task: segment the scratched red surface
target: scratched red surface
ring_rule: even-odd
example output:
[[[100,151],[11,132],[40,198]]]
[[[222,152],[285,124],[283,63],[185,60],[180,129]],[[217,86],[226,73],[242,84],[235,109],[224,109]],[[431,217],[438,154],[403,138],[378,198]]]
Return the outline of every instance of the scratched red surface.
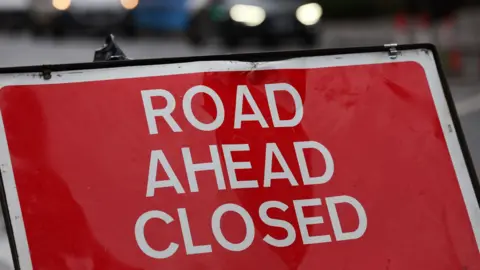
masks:
[[[33,265],[37,270],[76,269],[128,270],[141,269],[285,269],[425,270],[480,269],[480,258],[470,223],[423,69],[416,62],[311,69],[240,72],[219,72],[51,85],[9,86],[0,90],[0,108],[4,122]],[[236,171],[238,179],[258,179],[262,186],[266,142],[276,142],[299,183],[301,176],[292,146],[294,141],[318,141],[328,148],[334,158],[335,172],[328,184],[291,187],[286,180],[276,180],[270,188],[217,190],[214,172],[198,172],[199,192],[179,195],[171,188],[157,189],[155,197],[145,197],[151,150],[163,150],[184,188],[188,187],[180,147],[190,147],[195,162],[211,162],[208,145],[249,143],[250,153],[234,153],[234,161],[250,161],[253,169]],[[323,216],[325,224],[308,226],[311,235],[330,234],[334,242],[308,245],[302,243],[292,201],[300,199],[323,198],[340,195],[352,196],[362,203],[368,218],[368,226],[364,236],[355,240],[338,242],[334,240],[332,227],[325,205],[305,209],[305,216]],[[248,211],[255,223],[255,240],[249,248],[240,252],[227,251],[213,237],[210,221],[214,209],[226,203],[236,203]],[[219,94],[225,106],[225,122],[217,131],[198,131],[190,125],[183,114],[181,98],[189,88],[201,84],[209,86]],[[301,93],[305,112],[300,125],[292,128],[273,128],[263,84],[279,82],[289,83]],[[176,99],[177,107],[173,115],[184,132],[174,133],[163,120],[158,121],[159,135],[149,135],[141,95],[144,89],[169,89]],[[154,259],[142,253],[135,239],[134,228],[138,217],[149,210],[162,210],[176,219],[169,225],[155,219],[147,224],[145,235],[150,245],[159,250],[165,249],[171,241],[181,245],[172,258]],[[259,218],[258,207],[268,200],[282,201],[290,207],[285,212],[273,211],[270,216],[289,221],[296,229],[296,240],[290,247],[273,248],[262,240],[267,233],[281,239],[287,234],[283,229],[267,226]],[[241,130],[233,129],[236,87],[247,84],[270,128],[263,129],[258,122],[246,122]],[[186,208],[195,244],[212,244],[212,252],[187,256],[177,215],[177,208]],[[222,231],[231,242],[242,241],[246,226],[233,214],[222,218]],[[195,97],[193,112],[201,121],[210,122],[216,111],[209,97]],[[349,206],[338,209],[344,230],[356,228],[359,220]],[[326,168],[320,154],[313,152],[306,156],[312,175],[321,175]],[[289,95],[279,95],[279,112],[286,119],[295,113]],[[154,106],[163,106],[160,99]],[[159,170],[159,178],[166,175]]]

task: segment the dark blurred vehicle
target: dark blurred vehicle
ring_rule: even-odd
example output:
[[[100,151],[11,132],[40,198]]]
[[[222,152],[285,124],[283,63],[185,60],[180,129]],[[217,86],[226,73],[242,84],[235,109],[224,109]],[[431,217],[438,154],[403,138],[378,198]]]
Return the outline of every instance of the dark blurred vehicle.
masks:
[[[306,45],[313,46],[319,41],[320,37],[318,37],[320,23],[323,12],[322,8],[317,2],[308,2],[296,0],[222,0],[212,4],[210,13],[218,31],[223,40],[224,44],[230,47],[237,46],[244,38],[251,37],[261,38],[260,39],[264,45],[274,45],[279,43],[285,38],[296,38]]]
[[[181,32],[185,30],[188,17],[187,11],[185,5],[185,0],[140,0],[137,8],[133,12],[134,22],[138,29],[156,32]]]
[[[204,45],[206,40],[212,35],[214,31],[212,31],[214,26],[212,22],[211,12],[214,8],[218,1],[219,0],[187,0],[185,3],[185,7],[187,14],[187,20],[185,32],[188,39],[190,43],[196,46],[200,45]]]
[[[137,7],[139,0],[32,0],[29,11],[30,29],[36,34],[51,33],[57,37],[61,37],[71,32],[78,31],[91,31],[95,32],[108,33],[117,29],[121,30],[128,35],[136,35],[136,30],[131,11]]]
[[[27,26],[27,16],[30,0],[0,0],[0,29],[18,30],[23,28]]]

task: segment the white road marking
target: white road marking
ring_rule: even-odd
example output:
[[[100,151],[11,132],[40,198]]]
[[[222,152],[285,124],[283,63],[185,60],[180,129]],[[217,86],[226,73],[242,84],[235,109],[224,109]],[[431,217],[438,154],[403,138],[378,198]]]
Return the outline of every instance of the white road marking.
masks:
[[[460,116],[464,116],[469,114],[474,113],[480,110],[480,94],[477,94],[461,101],[456,104],[457,111]]]

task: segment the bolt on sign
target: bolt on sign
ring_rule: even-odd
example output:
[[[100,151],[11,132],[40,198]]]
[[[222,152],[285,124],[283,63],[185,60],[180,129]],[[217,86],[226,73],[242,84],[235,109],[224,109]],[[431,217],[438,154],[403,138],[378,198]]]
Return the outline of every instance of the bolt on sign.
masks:
[[[4,211],[16,269],[95,269],[110,270],[165,269],[272,269],[281,270],[340,269],[371,270],[480,269],[480,212],[477,180],[451,97],[440,69],[436,49],[430,45],[405,45],[390,49],[382,47],[129,61],[80,64],[2,69],[0,77],[0,157]]]

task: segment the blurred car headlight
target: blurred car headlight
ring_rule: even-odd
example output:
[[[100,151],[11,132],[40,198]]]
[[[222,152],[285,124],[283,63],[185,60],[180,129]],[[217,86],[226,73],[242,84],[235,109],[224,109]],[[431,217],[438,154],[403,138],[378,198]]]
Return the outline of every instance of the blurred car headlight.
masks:
[[[132,10],[136,8],[138,6],[139,2],[139,0],[121,0],[121,3],[124,8],[128,10]]]
[[[52,0],[52,4],[55,9],[62,11],[66,10],[70,7],[71,3],[71,0]]]
[[[305,4],[296,9],[296,17],[299,22],[307,26],[310,26],[316,24],[320,19],[323,14],[323,10],[321,6],[319,4],[315,3],[308,3],[310,4]]]
[[[230,10],[229,14],[231,18],[235,21],[252,27],[260,25],[264,21],[266,17],[266,13],[264,9],[260,7],[256,6],[248,5],[234,5]]]

